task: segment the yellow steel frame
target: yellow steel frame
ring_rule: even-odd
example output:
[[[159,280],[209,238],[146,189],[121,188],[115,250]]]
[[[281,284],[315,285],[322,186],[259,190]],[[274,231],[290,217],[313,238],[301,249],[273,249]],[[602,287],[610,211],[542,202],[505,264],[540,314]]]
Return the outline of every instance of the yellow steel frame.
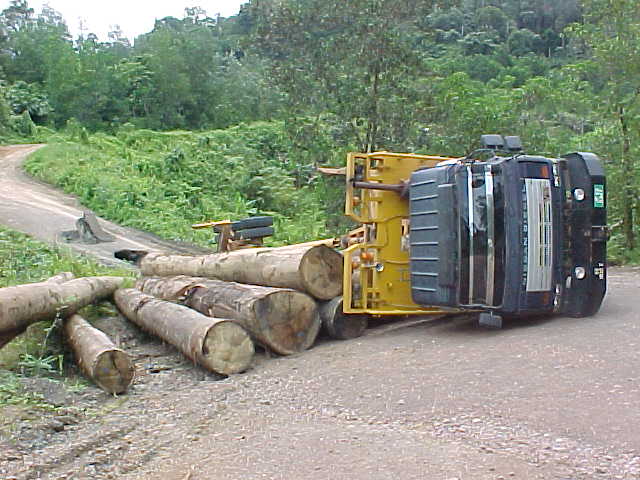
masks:
[[[412,314],[433,315],[448,313],[440,309],[419,306],[413,302],[411,295],[408,237],[409,215],[409,202],[397,192],[354,187],[354,181],[395,185],[408,181],[412,172],[420,168],[433,167],[439,162],[451,159],[443,157],[383,152],[367,153],[352,153],[348,155],[346,170],[346,193],[345,214],[364,226],[364,236],[361,228],[353,232],[351,245],[344,250],[343,305],[344,313],[363,313],[375,315],[408,315]]]

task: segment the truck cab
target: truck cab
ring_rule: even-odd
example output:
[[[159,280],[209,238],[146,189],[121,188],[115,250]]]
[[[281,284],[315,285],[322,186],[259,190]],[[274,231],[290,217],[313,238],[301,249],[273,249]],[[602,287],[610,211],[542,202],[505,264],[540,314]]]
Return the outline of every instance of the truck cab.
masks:
[[[413,297],[417,304],[481,309],[507,315],[562,313],[577,316],[592,315],[598,310],[606,289],[606,207],[604,198],[605,176],[597,156],[587,153],[575,153],[559,159],[513,153],[507,156],[493,155],[482,162],[467,158],[456,162],[413,172],[410,183],[410,216],[411,280]]]
[[[558,159],[524,154],[518,137],[483,136],[483,148],[464,158],[445,158],[385,153],[367,154],[364,163],[353,157],[348,175],[347,213],[362,222],[361,236],[347,250],[345,269],[345,291],[350,303],[343,308],[380,314],[385,310],[429,313],[472,310],[484,313],[490,324],[496,318],[546,314],[563,314],[577,317],[592,315],[598,311],[606,292],[606,226],[605,175],[599,159],[592,153],[573,153]],[[412,170],[404,180],[399,166]],[[401,298],[406,288],[411,300]],[[358,215],[354,214],[354,204],[360,205]],[[354,262],[352,251],[359,254]]]

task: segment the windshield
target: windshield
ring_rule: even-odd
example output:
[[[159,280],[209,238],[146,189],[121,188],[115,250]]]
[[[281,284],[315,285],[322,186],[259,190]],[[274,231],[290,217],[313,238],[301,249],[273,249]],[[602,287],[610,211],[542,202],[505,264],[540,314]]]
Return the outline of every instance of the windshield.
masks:
[[[460,287],[459,296],[461,305],[499,306],[502,302],[504,286],[504,204],[503,185],[500,165],[479,163],[466,166],[458,172],[457,179],[459,209]]]

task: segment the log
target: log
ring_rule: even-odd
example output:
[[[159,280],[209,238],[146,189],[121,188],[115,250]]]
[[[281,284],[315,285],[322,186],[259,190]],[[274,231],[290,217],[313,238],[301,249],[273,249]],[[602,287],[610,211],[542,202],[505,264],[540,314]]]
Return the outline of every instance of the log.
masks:
[[[185,256],[151,252],[145,255],[136,257],[143,275],[148,276],[171,276],[184,275],[211,278],[238,283],[295,289],[308,293],[317,299],[328,300],[342,294],[343,259],[341,254],[325,245],[308,245],[298,246],[294,245],[280,248],[251,248],[224,253],[201,256]]]
[[[12,334],[12,332],[23,330],[31,324],[58,316],[67,317],[97,300],[110,297],[116,289],[120,287],[125,280],[120,277],[87,277],[67,281],[61,284],[46,282],[8,287],[0,289],[0,335]]]
[[[146,278],[139,280],[136,286],[144,292],[165,300],[178,301],[208,316],[229,318],[243,326],[257,343],[281,355],[288,355],[304,351],[313,345],[320,329],[320,321],[315,301],[307,295],[296,290],[243,284],[195,277],[177,276],[179,277]]]
[[[125,392],[133,380],[135,369],[128,355],[114,344],[106,334],[90,325],[85,319],[76,314],[65,320],[64,325],[64,334],[75,355],[78,365],[83,372],[102,389],[111,394],[119,394]]]
[[[39,283],[50,283],[61,284],[74,279],[75,277],[73,273],[69,272],[64,272],[57,274],[44,281]]]
[[[177,348],[190,359],[209,370],[220,374],[227,375],[243,372],[249,368],[254,354],[254,346],[248,333],[238,324],[226,319],[208,317],[187,307],[158,299],[134,289],[120,289],[114,294],[115,302],[124,315],[143,329],[159,337]]]
[[[368,315],[348,314],[343,313],[343,298],[340,296],[326,302],[319,302],[319,310],[323,328],[330,337],[335,339],[344,340],[360,337],[364,332],[368,325]]]
[[[31,286],[51,283],[56,284],[60,284],[75,278],[73,273],[69,272],[63,272],[58,274],[51,277],[45,281],[32,284],[28,284]],[[17,336],[21,334],[26,330],[26,326],[22,328],[15,329],[0,333],[0,349],[4,347],[8,343],[11,341]]]

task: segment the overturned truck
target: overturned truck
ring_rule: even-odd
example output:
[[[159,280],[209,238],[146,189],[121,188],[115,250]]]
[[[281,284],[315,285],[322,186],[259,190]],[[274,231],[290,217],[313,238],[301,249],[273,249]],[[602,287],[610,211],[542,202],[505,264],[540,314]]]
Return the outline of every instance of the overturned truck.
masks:
[[[606,244],[608,233],[606,224],[605,173],[597,156],[590,153],[572,153],[559,159],[523,154],[520,138],[486,134],[482,139],[483,147],[462,158],[448,158],[383,152],[349,155],[346,171],[346,213],[363,225],[353,233],[345,250],[344,312],[355,314],[437,314],[453,310],[478,312],[481,324],[500,327],[503,318],[545,314],[588,316],[598,312],[606,291]]]
[[[167,276],[184,274],[275,287],[287,287],[306,291],[317,299],[327,301],[343,295],[332,303],[330,319],[322,320],[338,338],[361,334],[364,316],[437,315],[459,312],[476,312],[481,324],[500,328],[503,318],[556,314],[585,317],[597,313],[606,292],[606,186],[604,170],[596,154],[576,152],[557,159],[524,154],[518,137],[482,136],[483,147],[462,158],[383,152],[349,154],[345,169],[320,169],[323,173],[346,176],[346,214],[361,225],[342,238],[277,249],[264,248],[191,258],[143,252],[120,252],[120,257],[138,261],[145,275]],[[337,253],[327,246],[341,246],[341,262],[331,261],[332,268],[319,268]],[[348,328],[351,318],[358,328]]]

